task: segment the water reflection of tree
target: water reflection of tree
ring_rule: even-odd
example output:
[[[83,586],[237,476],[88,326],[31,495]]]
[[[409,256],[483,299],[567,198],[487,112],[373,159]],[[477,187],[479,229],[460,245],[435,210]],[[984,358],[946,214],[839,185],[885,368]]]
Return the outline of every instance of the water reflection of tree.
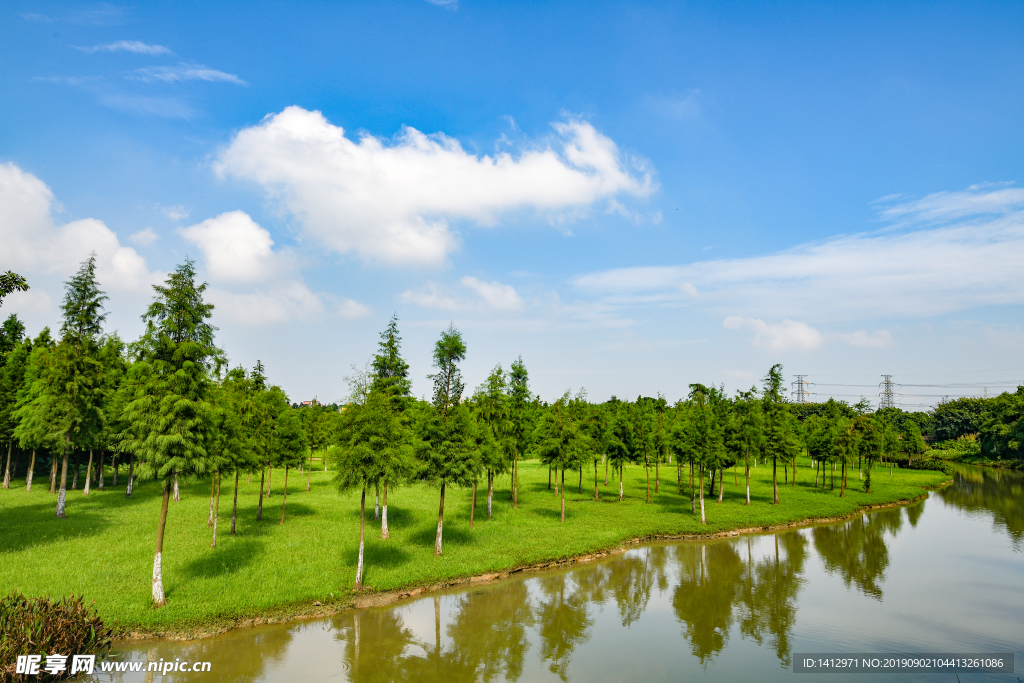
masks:
[[[889,562],[888,549],[883,535],[887,530],[894,535],[901,529],[902,513],[900,507],[860,516],[843,524],[817,527],[813,530],[814,546],[823,561],[827,572],[839,574],[848,588],[852,583],[861,592],[878,600],[884,596],[881,587]]]
[[[541,577],[539,581],[543,597],[536,612],[537,620],[540,624],[539,634],[541,639],[541,660],[550,662],[549,669],[564,681],[568,681],[567,672],[572,654],[576,646],[586,642],[590,637],[590,630],[594,622],[590,617],[587,608],[590,597],[582,590],[573,590],[566,572],[553,575]]]
[[[406,647],[415,643],[412,632],[405,626],[399,611],[390,609],[375,610],[355,610],[342,616],[335,637],[344,642],[343,654],[345,666],[349,673],[349,680],[355,683],[383,683],[401,679],[405,675],[406,663],[402,656]]]
[[[490,681],[503,674],[506,680],[518,680],[522,673],[525,654],[530,645],[525,628],[534,624],[534,618],[525,581],[515,581],[492,590],[469,593],[461,596],[453,622],[447,628],[447,634],[452,641],[451,651],[444,658],[447,665],[455,671],[470,673],[466,680]]]
[[[747,541],[747,559],[739,593],[739,601],[741,605],[740,632],[761,645],[766,637],[784,667],[790,665],[789,638],[795,625],[797,608],[796,598],[803,581],[802,575],[807,554],[807,540],[799,533],[792,532],[774,535],[774,554],[755,563],[752,558],[749,537]],[[785,554],[780,556],[780,544]]]
[[[685,544],[676,547],[676,558],[679,566],[680,582],[673,595],[673,606],[676,616],[684,624],[684,635],[690,641],[693,654],[704,664],[724,648],[732,621],[732,609],[743,573],[743,563],[732,544],[725,542],[706,545]]]
[[[940,490],[938,494],[944,502],[965,510],[989,512],[993,514],[995,526],[1006,529],[1015,551],[1020,551],[1024,543],[1024,506],[1021,502],[1024,491],[1024,476],[1017,472],[988,468],[959,466],[953,484]]]

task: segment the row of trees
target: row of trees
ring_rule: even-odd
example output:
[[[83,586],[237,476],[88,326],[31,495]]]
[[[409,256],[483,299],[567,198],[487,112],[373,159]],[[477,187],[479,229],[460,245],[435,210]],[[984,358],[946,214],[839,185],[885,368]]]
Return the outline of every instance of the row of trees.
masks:
[[[440,492],[434,555],[442,554],[445,495],[452,485],[472,489],[471,529],[479,484],[486,486],[487,516],[491,518],[495,477],[509,475],[512,508],[519,505],[518,467],[523,458],[538,458],[549,467],[549,483],[559,495],[561,522],[565,520],[566,472],[578,474],[578,491],[582,492],[584,470],[593,466],[594,498],[599,499],[602,464],[604,485],[617,473],[620,501],[624,498],[623,473],[627,463],[645,468],[648,503],[662,486],[662,468],[675,466],[678,494],[690,496],[691,510],[706,521],[705,496],[722,495],[725,470],[742,464],[746,485],[746,504],[750,505],[750,467],[771,462],[773,503],[780,504],[780,484],[796,483],[796,457],[807,453],[816,464],[815,484],[825,485],[825,468],[840,469],[840,495],[845,495],[847,467],[866,465],[865,490],[870,490],[871,465],[902,450],[911,458],[924,448],[915,422],[880,413],[873,415],[832,401],[813,411],[799,411],[785,400],[781,365],[773,366],[759,387],[728,397],[720,387],[691,384],[687,398],[670,405],[662,396],[590,403],[584,391],[545,404],[530,391],[528,373],[520,357],[505,371],[499,364],[469,397],[459,367],[466,354],[465,341],[452,324],[434,344],[431,400],[413,398],[396,317],[381,334],[377,353],[342,411],[326,410],[314,400],[309,407],[293,408],[281,388],[271,385],[260,362],[251,370],[229,367],[224,352],[215,346],[212,310],[190,260],[180,265],[155,292],[154,300],[142,317],[146,331],[131,345],[103,331],[105,297],[96,280],[94,256],[67,282],[59,340],[47,330],[28,340],[15,316],[3,325],[4,364],[0,372],[0,437],[8,443],[4,486],[9,486],[13,445],[30,456],[25,485],[30,489],[37,456],[49,459],[51,492],[57,494],[56,517],[65,517],[69,459],[88,456],[83,493],[88,495],[97,456],[97,485],[103,489],[104,457],[111,456],[115,485],[119,459],[128,463],[127,496],[138,476],[159,480],[163,489],[153,569],[153,604],[164,604],[162,561],[164,532],[171,500],[177,500],[180,480],[209,476],[211,545],[215,547],[222,475],[234,478],[231,533],[236,531],[239,476],[260,476],[257,519],[261,519],[274,468],[285,469],[280,524],[285,521],[289,471],[305,470],[308,491],[314,453],[321,451],[334,460],[338,488],[360,490],[361,521],[356,587],[362,584],[366,497],[369,490],[382,505],[381,536],[388,539],[387,498],[396,487],[413,481],[433,483]],[[8,277],[12,290],[28,284]]]

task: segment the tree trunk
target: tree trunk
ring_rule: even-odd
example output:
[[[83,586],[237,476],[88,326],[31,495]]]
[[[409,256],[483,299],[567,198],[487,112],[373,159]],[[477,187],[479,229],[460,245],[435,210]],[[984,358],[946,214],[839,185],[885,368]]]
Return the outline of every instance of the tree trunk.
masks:
[[[258,506],[257,511],[257,516],[256,518],[259,522],[262,518],[262,514],[264,491],[264,483],[265,469],[261,467],[261,478],[259,494]]]
[[[279,524],[282,525],[284,524],[285,514],[285,507],[287,495],[288,471],[289,469],[286,463],[285,470],[285,476],[283,492],[282,501],[282,505],[281,516]]]
[[[375,484],[375,490],[374,513],[374,520],[376,521],[380,519],[379,510],[379,497],[380,499],[379,490],[379,484]]]
[[[681,462],[677,457],[676,461],[677,469],[677,486],[679,495],[682,496],[683,492],[681,476]]]
[[[796,487],[797,479],[797,457],[794,455],[792,463],[793,467],[793,471],[792,486]]]
[[[475,507],[476,507],[477,492],[477,479],[474,477],[472,489],[472,494],[469,527],[471,531],[473,528]]]
[[[706,524],[705,512],[704,495],[703,487],[704,479],[704,468],[703,465],[699,468],[699,477],[700,505],[701,523]]]
[[[163,483],[163,492],[154,559],[152,582],[152,598],[154,607],[163,607],[166,603],[162,580],[162,555],[163,545],[170,493],[170,488],[166,479]]]
[[[513,470],[512,493],[513,509],[517,509],[518,505],[517,497],[518,483],[518,450],[517,448],[514,455]]]
[[[382,505],[382,513],[381,536],[382,539],[389,539],[388,516],[387,518],[388,504],[388,484],[386,481],[384,485]]]
[[[746,493],[746,505],[749,506],[750,504],[750,468],[749,464],[745,464],[745,471]]]
[[[268,474],[266,482],[267,489],[266,494],[268,498],[272,495],[271,492],[273,466],[268,460]]]
[[[130,454],[130,463],[128,477],[129,477],[128,482],[126,488],[126,499],[130,498],[132,494],[134,481],[135,458],[134,454]]]
[[[867,472],[865,480],[865,493],[870,493],[871,477],[871,464],[870,460],[867,461],[866,472]]]
[[[579,468],[578,494],[582,494],[582,464]]]
[[[492,517],[493,484],[495,475],[493,471],[488,470],[488,487],[487,510],[487,518],[489,521]]]
[[[719,488],[718,503],[722,503],[723,499],[724,489],[724,469],[721,467],[719,467]]]
[[[311,446],[311,450],[309,460],[309,465],[307,469],[307,481],[306,492],[310,491],[310,484],[312,463],[313,450]]]
[[[605,474],[605,478],[604,485],[608,487],[608,479],[610,459],[606,453],[604,457],[606,467]]]
[[[711,468],[710,489],[708,495],[713,497],[715,494],[716,481],[716,477],[714,476],[714,472],[715,468]]]
[[[646,502],[650,504],[651,498],[650,483],[649,460],[645,458],[646,487]]]
[[[36,450],[37,449],[33,448],[29,467],[26,476],[26,492],[31,491],[31,487],[34,473],[34,467],[36,459]]]
[[[213,522],[213,531],[211,547],[216,547],[217,531],[217,526],[219,518],[219,500],[221,488],[221,474],[219,470],[217,473],[216,490],[216,498]]]
[[[660,479],[659,464],[660,458],[655,458],[655,470],[656,474],[655,481],[655,494],[659,493]]]
[[[690,475],[689,480],[689,486],[691,493],[691,513],[696,513],[696,491],[694,485],[694,464],[691,458],[689,465],[690,465],[689,470]]]
[[[236,467],[235,473],[234,494],[230,535],[235,535],[236,530],[237,507],[239,478],[240,474]]]
[[[104,489],[104,467],[103,463],[104,457],[104,451],[102,448],[99,458],[97,474],[98,481],[97,482],[97,486],[98,490],[103,491]]]
[[[846,463],[844,458],[841,467],[842,467],[841,474],[841,486],[840,497],[844,497],[846,480],[845,474],[846,468]]]
[[[623,466],[624,465],[620,464],[620,491],[619,502],[623,502]]]
[[[11,477],[10,469],[11,453],[12,453],[13,441],[9,439],[5,470],[2,487],[4,489],[9,489]]]
[[[83,494],[85,496],[89,495],[92,474],[93,456],[93,449],[90,448],[89,453],[89,457],[84,485]]]
[[[820,461],[815,461],[815,488],[818,488],[819,479]]]
[[[444,496],[446,483],[442,482],[440,492],[440,498],[438,524],[436,534],[434,555],[437,556],[441,555],[442,551],[442,536],[443,524]]]
[[[598,461],[595,457],[594,461],[595,479],[595,501],[599,500],[598,472]]]
[[[49,493],[52,495],[56,493],[57,471],[57,460],[56,456],[51,453],[51,467],[50,484]]]
[[[178,474],[175,470],[174,474],[173,485],[173,498],[174,502],[180,502],[180,492],[178,480]]]
[[[772,470],[773,486],[773,492],[774,500],[773,504],[779,504],[778,488],[777,481],[777,458],[773,457],[773,466]]]
[[[209,505],[208,522],[208,527],[212,527],[214,520],[214,501],[215,493],[216,481],[215,477],[211,476],[211,489]]]
[[[365,517],[365,509],[366,487],[364,482],[361,495],[361,508],[360,531],[358,557],[356,574],[354,586],[354,590],[358,591],[362,589],[362,584],[364,560],[364,539]]]
[[[71,490],[77,490],[77,484],[79,469],[78,454],[72,450],[72,464],[74,469],[73,473]]]
[[[61,519],[65,518],[65,504],[67,488],[67,472],[68,456],[67,452],[69,445],[69,432],[65,436],[65,445],[63,461],[58,496],[56,511],[56,517]]]
[[[564,524],[565,518],[565,496],[564,494],[565,484],[564,480],[565,476],[565,472],[564,467],[561,471],[561,496],[560,500],[561,514],[561,523]]]
[[[118,483],[118,455],[115,453],[112,458],[112,486],[116,487]]]

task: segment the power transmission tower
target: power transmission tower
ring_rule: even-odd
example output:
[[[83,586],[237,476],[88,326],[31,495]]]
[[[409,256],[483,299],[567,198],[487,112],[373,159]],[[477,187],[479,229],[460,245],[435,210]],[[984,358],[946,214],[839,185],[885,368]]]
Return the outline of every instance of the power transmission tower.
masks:
[[[879,410],[887,408],[895,408],[895,393],[894,384],[892,381],[892,375],[882,375],[883,380],[880,384],[879,403]]]
[[[799,404],[803,404],[808,402],[809,394],[808,388],[809,384],[805,379],[807,375],[796,375],[796,380],[791,384],[794,386],[793,401]]]

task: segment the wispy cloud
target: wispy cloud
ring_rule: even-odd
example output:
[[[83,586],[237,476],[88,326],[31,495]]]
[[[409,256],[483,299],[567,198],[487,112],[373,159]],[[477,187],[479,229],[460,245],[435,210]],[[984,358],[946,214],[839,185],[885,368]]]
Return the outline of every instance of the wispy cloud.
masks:
[[[452,10],[457,10],[458,6],[458,0],[425,0],[430,4]]]
[[[249,85],[236,75],[227,73],[197,64],[182,63],[175,66],[166,66],[146,67],[137,69],[131,73],[130,78],[144,82],[151,83],[155,82],[170,83],[190,81],[227,82],[239,85]]]
[[[697,306],[721,312],[794,319],[841,320],[934,315],[981,306],[1024,303],[1024,285],[1019,268],[1024,261],[1024,190],[1010,187],[976,186],[961,192],[937,193],[920,200],[905,201],[882,211],[883,218],[901,221],[901,228],[829,239],[770,255],[698,262],[680,266],[620,268],[583,275],[573,280],[576,288],[614,305],[668,304]]]
[[[98,100],[101,104],[110,108],[126,112],[149,115],[153,115],[165,118],[192,119],[196,112],[191,106],[179,98],[167,97],[147,97],[116,93],[102,93],[97,95]]]
[[[24,12],[19,15],[23,20],[28,21],[44,23],[48,23],[56,20],[52,17],[38,13]]]
[[[122,40],[110,44],[87,47],[76,47],[74,48],[90,54],[98,52],[113,52],[124,51],[138,54],[153,55],[170,55],[174,53],[167,47],[160,45],[151,45],[135,40]]]
[[[400,301],[425,308],[448,311],[506,312],[521,311],[524,307],[524,302],[513,287],[499,282],[486,282],[471,276],[460,278],[460,284],[477,296],[467,296],[465,292],[452,292],[438,284],[429,281],[417,290],[410,289],[398,296]]]

